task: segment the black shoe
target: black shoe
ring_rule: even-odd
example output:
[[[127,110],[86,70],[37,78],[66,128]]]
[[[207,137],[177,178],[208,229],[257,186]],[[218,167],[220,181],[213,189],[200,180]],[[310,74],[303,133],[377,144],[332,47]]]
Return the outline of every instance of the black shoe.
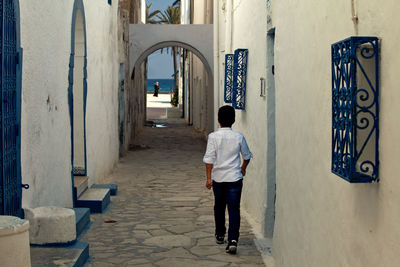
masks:
[[[237,241],[235,240],[231,240],[233,241],[229,241],[227,246],[226,249],[226,253],[232,254],[236,254],[237,250]]]
[[[218,244],[223,244],[224,242],[224,236],[221,236],[215,235],[217,245]]]

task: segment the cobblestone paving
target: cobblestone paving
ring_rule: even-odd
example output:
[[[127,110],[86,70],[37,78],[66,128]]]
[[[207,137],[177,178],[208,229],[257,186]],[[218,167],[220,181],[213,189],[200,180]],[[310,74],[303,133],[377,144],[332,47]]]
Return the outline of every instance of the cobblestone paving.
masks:
[[[106,266],[205,266],[209,267],[218,266],[264,266],[262,259],[253,242],[254,237],[247,222],[242,217],[241,234],[237,255],[230,255],[225,253],[225,245],[217,245],[214,240],[213,205],[212,191],[205,189],[205,173],[202,158],[206,143],[191,128],[180,122],[170,123],[167,128],[145,128],[136,144],[145,146],[138,147],[121,160],[116,171],[103,182],[119,184],[119,191],[117,196],[112,197],[112,203],[109,210],[103,214],[91,215],[92,225],[81,241],[89,242],[91,259],[87,266],[101,267]]]

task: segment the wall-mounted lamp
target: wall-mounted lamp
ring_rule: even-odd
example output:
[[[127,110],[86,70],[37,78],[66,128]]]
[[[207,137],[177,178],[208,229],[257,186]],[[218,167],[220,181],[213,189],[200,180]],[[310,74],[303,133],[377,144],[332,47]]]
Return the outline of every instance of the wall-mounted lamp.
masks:
[[[266,85],[265,78],[260,77],[260,97],[262,97],[266,96]]]

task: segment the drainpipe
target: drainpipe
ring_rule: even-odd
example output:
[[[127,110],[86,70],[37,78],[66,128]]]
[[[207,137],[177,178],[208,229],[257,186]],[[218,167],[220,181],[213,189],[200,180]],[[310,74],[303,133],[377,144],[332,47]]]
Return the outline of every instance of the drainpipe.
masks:
[[[213,5],[214,19],[213,23],[214,31],[214,74],[213,72],[214,78],[214,103],[213,103],[216,108],[215,110],[217,110],[220,104],[220,100],[219,83],[219,78],[220,56],[219,35],[220,30],[219,29],[219,19],[220,5],[220,1],[213,1],[214,7]],[[213,126],[214,124],[214,129],[217,129],[215,114],[213,114],[214,121]]]
[[[233,53],[233,36],[234,20],[234,0],[231,0],[230,15],[230,20],[231,24],[230,31],[230,53]]]
[[[182,73],[181,71],[182,79],[182,107],[183,105],[182,112],[182,118],[185,118],[185,110],[186,112],[185,105],[186,104],[185,97],[186,97],[185,90],[186,83],[185,78],[185,72],[186,66],[185,68],[186,62],[185,58],[186,54],[186,49],[183,49],[182,58],[183,58],[182,63]]]

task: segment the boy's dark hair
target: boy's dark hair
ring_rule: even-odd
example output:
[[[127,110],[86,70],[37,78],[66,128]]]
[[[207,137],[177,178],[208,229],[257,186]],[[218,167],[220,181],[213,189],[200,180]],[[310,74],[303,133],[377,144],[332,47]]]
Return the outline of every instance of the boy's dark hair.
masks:
[[[221,125],[223,127],[231,127],[232,125],[235,121],[235,111],[233,107],[228,105],[227,105],[220,107],[218,113],[218,121]]]

